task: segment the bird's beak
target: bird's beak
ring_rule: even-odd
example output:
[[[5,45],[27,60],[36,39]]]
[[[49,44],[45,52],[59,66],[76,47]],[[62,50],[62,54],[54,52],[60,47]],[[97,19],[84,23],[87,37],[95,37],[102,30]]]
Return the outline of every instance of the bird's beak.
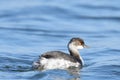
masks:
[[[91,48],[89,46],[85,45],[82,47],[87,48]]]

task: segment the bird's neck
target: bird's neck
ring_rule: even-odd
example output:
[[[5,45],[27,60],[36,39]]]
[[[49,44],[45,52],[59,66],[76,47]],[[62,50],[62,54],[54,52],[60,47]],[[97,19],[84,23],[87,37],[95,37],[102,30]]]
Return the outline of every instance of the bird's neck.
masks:
[[[75,59],[83,66],[84,62],[83,64],[83,60],[79,53],[78,49],[74,48],[70,46],[68,48],[71,56]]]

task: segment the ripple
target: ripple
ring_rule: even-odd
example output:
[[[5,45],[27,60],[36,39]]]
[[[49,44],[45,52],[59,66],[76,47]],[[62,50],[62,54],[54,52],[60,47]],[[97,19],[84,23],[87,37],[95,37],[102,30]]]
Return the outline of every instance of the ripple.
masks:
[[[20,58],[20,54],[18,59],[17,56],[19,55],[15,54],[17,55],[13,55],[10,53],[6,53],[2,54],[4,53],[0,54],[0,59],[1,59],[0,63],[1,63],[0,67],[0,71],[9,72],[21,72],[32,71],[33,69],[32,68],[32,64],[31,66],[32,62],[33,61],[29,61],[32,59],[26,58],[29,56],[26,57],[25,55],[24,58],[22,54]]]
[[[7,72],[25,72],[32,71],[33,70],[31,66],[25,66],[13,65],[9,65],[11,64],[8,65],[0,66],[0,71]],[[23,64],[22,63],[22,65],[23,65]]]
[[[115,16],[111,17],[113,16],[94,16],[82,15],[73,15],[75,16],[72,18],[79,19],[85,20],[83,19],[92,20],[114,20],[119,21],[120,19],[120,17],[119,16],[113,17]]]
[[[46,73],[42,72],[37,72],[36,74],[28,78],[33,80],[40,79],[41,79],[47,76]]]
[[[6,20],[13,21],[19,21],[32,20],[43,21],[45,22],[50,21],[55,18],[57,17],[63,19],[67,19],[67,20],[71,19],[75,19],[84,20],[84,19],[89,20],[114,20],[119,21],[120,19],[119,14],[118,16],[112,15],[114,16],[109,16],[105,15],[107,16],[102,15],[104,16],[96,15],[89,15],[81,14],[77,14],[77,12],[73,10],[71,10],[67,8],[62,7],[62,6],[42,5],[43,6],[38,6],[26,8],[19,9],[14,11],[5,11],[2,13],[0,15],[1,18],[6,18]],[[103,9],[103,10],[107,8],[109,8],[113,10],[116,10],[120,8],[110,7],[98,6],[80,5],[80,9],[82,7],[93,9],[95,8],[99,9]],[[39,15],[39,14],[44,15],[44,17],[40,16]],[[48,16],[51,15],[52,16],[51,18]],[[49,17],[45,18],[45,16],[47,16]],[[49,15],[48,14],[49,12]]]
[[[115,11],[113,10],[117,11],[115,10],[120,10],[120,8],[116,6],[111,6],[99,5],[89,5],[81,4],[79,5],[79,4],[75,6],[77,7],[81,7],[91,9],[103,9],[112,10]]]
[[[119,11],[120,11],[119,2],[111,1],[105,0],[107,1],[100,1],[100,2],[96,0],[92,1],[87,1],[83,0],[79,2],[80,1],[59,1],[55,0],[49,1],[46,0],[40,1],[35,0],[35,2],[31,0],[23,1],[25,0],[20,1],[16,1],[14,0],[10,1],[6,0],[5,2],[0,3],[2,7],[0,9],[0,45],[0,51],[4,51],[0,53],[0,78],[9,79],[30,79],[35,80],[39,79],[46,80],[80,80],[78,79],[85,80],[119,80],[120,70],[120,61],[120,57],[119,40],[119,36],[120,32],[119,25],[120,18]],[[90,45],[91,47],[90,49],[82,50],[84,54],[82,54],[85,61],[85,65],[81,71],[77,73],[76,72],[80,70],[72,70],[68,71],[60,70],[54,70],[42,72],[33,70],[32,67],[32,63],[37,56],[39,55],[43,52],[49,50],[67,50],[63,48],[66,47],[66,42],[72,37],[77,37],[77,36],[82,38],[86,40],[84,41]]]

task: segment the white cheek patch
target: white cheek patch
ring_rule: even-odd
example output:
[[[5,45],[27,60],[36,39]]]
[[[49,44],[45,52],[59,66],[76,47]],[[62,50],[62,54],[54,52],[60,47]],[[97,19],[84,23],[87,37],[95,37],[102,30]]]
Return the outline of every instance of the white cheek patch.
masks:
[[[79,49],[83,49],[84,47],[82,45],[78,46],[75,46],[72,42],[69,46],[70,49],[77,49],[75,50]]]
[[[77,46],[77,49],[83,49],[85,47],[81,46]]]

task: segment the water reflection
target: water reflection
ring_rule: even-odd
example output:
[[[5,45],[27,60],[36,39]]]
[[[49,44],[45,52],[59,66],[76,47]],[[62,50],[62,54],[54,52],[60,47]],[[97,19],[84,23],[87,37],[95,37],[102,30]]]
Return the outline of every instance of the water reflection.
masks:
[[[78,68],[73,68],[71,69],[61,70],[55,69],[57,70],[35,70],[35,72],[37,72],[35,75],[30,78],[35,79],[40,79],[42,77],[48,76],[49,79],[56,80],[67,80],[65,79],[70,80],[80,80],[80,69]]]
[[[78,68],[73,68],[71,69],[67,69],[67,71],[70,75],[78,77],[80,76],[80,70],[82,69]]]

